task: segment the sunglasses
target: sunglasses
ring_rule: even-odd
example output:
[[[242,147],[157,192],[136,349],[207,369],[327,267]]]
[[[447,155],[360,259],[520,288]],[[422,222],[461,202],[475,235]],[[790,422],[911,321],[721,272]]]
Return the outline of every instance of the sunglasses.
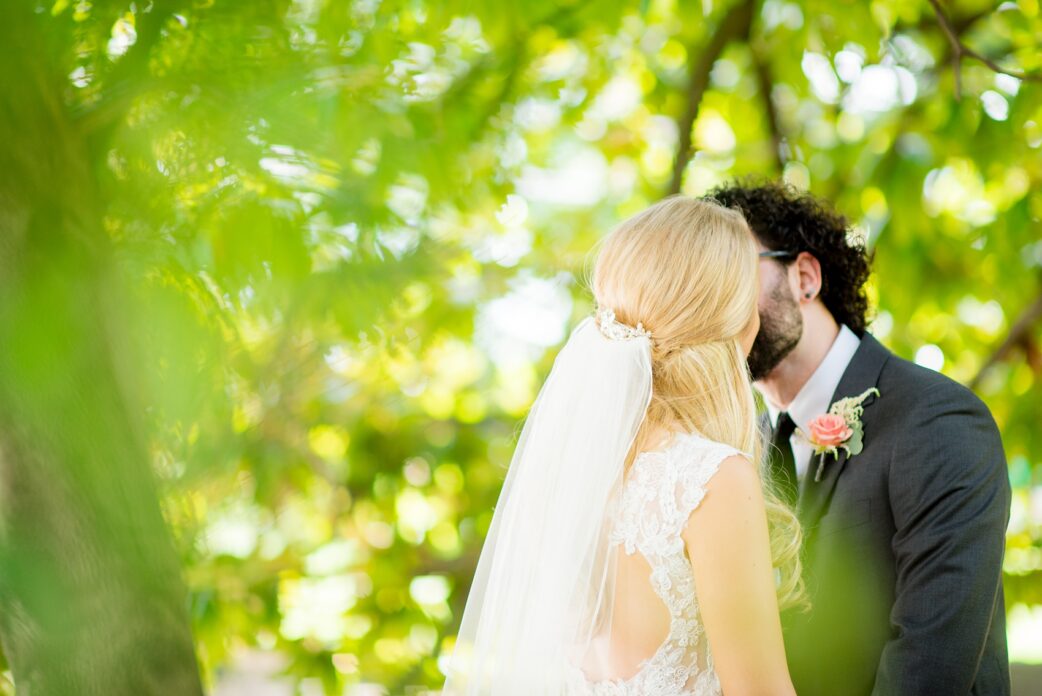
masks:
[[[797,252],[782,250],[771,250],[758,253],[760,257],[769,258],[793,259],[799,256]]]

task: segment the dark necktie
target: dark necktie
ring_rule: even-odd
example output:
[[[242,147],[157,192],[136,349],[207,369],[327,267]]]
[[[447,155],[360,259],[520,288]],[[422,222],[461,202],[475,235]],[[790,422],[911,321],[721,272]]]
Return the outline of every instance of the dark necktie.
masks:
[[[795,424],[787,412],[781,412],[772,439],[772,446],[769,453],[770,471],[780,497],[790,505],[794,506],[798,496],[798,486],[794,455],[791,446],[790,439],[796,428]]]

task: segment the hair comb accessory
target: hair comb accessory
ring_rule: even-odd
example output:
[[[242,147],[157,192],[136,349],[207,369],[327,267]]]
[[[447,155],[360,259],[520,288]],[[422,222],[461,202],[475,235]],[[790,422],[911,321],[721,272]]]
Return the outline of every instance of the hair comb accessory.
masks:
[[[636,327],[632,327],[617,321],[613,310],[609,309],[599,309],[596,313],[597,322],[600,330],[603,335],[612,340],[627,340],[637,338],[643,338],[652,339],[652,334],[643,327],[642,323],[637,323]]]

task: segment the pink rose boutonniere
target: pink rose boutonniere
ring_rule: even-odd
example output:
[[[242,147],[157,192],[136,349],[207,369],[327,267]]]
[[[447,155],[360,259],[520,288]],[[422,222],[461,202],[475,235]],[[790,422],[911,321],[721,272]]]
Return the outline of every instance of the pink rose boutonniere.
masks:
[[[861,418],[863,411],[863,401],[873,394],[879,396],[879,389],[871,388],[858,396],[845,398],[833,403],[828,413],[817,416],[807,426],[808,432],[800,431],[803,437],[813,446],[815,454],[821,455],[814,481],[821,481],[826,452],[838,457],[838,449],[842,448],[847,451],[848,456],[854,456],[862,451],[864,433]]]

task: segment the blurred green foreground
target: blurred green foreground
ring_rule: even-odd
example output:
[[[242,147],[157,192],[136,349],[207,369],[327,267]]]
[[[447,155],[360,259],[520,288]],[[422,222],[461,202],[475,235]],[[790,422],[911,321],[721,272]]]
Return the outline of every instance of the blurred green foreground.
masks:
[[[1005,563],[1011,658],[1042,663],[1042,18],[1038,1],[933,3],[928,0],[551,1],[209,0],[113,2],[5,0],[0,5],[0,640],[0,694],[24,688],[36,695],[245,693],[243,670],[270,674],[277,693],[402,693],[440,686],[439,658],[449,649],[520,421],[567,330],[590,306],[582,281],[589,248],[619,220],[671,191],[696,195],[735,175],[777,176],[835,201],[875,252],[873,333],[899,353],[971,385],[988,402],[1002,430],[1015,494]]]

